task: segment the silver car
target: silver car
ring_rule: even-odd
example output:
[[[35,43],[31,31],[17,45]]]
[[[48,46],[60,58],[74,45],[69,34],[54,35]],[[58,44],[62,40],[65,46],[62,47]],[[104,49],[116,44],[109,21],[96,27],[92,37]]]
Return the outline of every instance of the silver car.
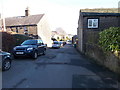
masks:
[[[53,41],[52,48],[60,48],[61,45],[60,44],[58,41]]]

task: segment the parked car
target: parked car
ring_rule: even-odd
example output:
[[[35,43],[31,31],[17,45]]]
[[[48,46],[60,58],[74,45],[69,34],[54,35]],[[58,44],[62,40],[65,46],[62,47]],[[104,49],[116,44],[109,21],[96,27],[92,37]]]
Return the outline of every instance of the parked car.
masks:
[[[33,58],[34,59],[35,59],[39,56],[37,55],[42,55],[40,54],[45,55],[46,53],[46,46],[41,39],[31,39],[29,40],[24,41],[20,46],[18,46],[14,47],[13,52],[14,57],[16,58],[22,56],[29,56]]]
[[[3,71],[9,70],[11,67],[12,57],[10,53],[6,52],[0,51],[0,67],[2,70]]]
[[[63,40],[63,47],[66,43],[65,40],[64,42]]]
[[[59,41],[61,48],[63,45],[63,41]]]
[[[67,43],[68,44],[72,44],[72,40],[68,40]]]
[[[53,41],[52,48],[60,48],[61,46],[59,42],[57,41]]]

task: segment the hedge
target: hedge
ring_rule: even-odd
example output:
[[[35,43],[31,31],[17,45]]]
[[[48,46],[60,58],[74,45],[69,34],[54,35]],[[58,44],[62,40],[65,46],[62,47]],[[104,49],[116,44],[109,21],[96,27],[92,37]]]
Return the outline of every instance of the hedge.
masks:
[[[106,29],[98,34],[100,35],[99,39],[99,45],[106,51],[110,51],[116,53],[117,55],[117,57],[120,51],[120,27],[111,27],[108,29]]]
[[[15,45],[15,40],[13,36],[12,35],[12,34],[5,32],[0,32],[2,36],[2,51],[10,52]]]
[[[32,37],[29,37],[25,35],[19,34],[13,34],[13,36],[15,40],[15,44],[16,46],[19,45],[24,41],[28,39],[32,39]]]
[[[2,49],[1,47],[2,51],[11,52],[14,47],[21,44],[22,42],[28,39],[32,39],[32,37],[30,37],[20,34],[13,34],[6,32],[0,32],[0,35],[2,35]]]

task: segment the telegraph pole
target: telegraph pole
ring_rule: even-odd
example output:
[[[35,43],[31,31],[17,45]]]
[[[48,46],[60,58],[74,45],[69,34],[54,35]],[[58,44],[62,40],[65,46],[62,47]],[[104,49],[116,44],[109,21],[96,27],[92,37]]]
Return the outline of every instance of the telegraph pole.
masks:
[[[6,31],[5,19],[3,15],[2,20],[2,25],[3,31]]]
[[[4,14],[4,12],[3,1],[1,7],[2,5],[2,7],[1,20],[2,18],[2,31],[6,31],[5,19]]]

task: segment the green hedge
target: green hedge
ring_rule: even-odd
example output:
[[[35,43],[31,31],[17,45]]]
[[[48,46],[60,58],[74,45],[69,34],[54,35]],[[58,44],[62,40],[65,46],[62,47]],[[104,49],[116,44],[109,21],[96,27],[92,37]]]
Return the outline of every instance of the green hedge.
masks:
[[[0,32],[2,36],[2,50],[8,52],[12,51],[11,50],[15,45],[15,40],[13,36],[12,35],[12,34],[5,32]]]
[[[109,51],[119,53],[120,51],[120,27],[111,27],[108,29],[106,29],[98,34],[100,35],[99,39],[99,44],[105,51]]]
[[[13,34],[6,32],[0,32],[0,35],[2,35],[2,49],[1,47],[2,50],[7,52],[11,52],[13,48],[14,47],[21,44],[22,42],[28,39],[32,39],[32,38],[24,35],[18,34]]]
[[[19,34],[14,34],[13,36],[15,40],[15,44],[16,46],[19,45],[24,41],[28,39],[32,39],[32,38],[25,35]]]

